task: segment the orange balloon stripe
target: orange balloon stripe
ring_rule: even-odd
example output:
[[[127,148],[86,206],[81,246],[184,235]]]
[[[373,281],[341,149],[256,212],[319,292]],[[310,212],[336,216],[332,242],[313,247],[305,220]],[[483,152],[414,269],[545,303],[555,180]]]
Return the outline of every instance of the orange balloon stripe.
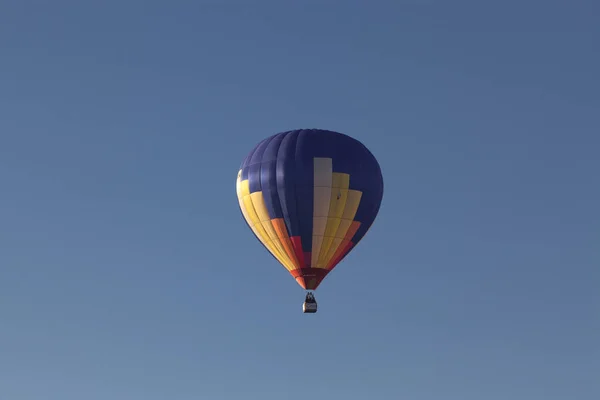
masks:
[[[277,219],[272,219],[271,222],[275,231],[279,238],[283,248],[288,256],[290,261],[296,269],[300,268],[301,266],[298,261],[290,239],[287,232],[287,228],[285,224],[285,220],[282,218]]]
[[[331,260],[327,265],[327,269],[331,270],[339,263],[342,258],[349,250],[352,246],[351,240],[359,228],[361,223],[357,221],[353,221],[350,226],[344,238],[337,249],[333,256]],[[347,246],[350,244],[350,247]]]
[[[327,268],[330,272],[341,260],[350,250],[354,245],[354,243],[350,242],[344,241],[334,256],[333,260],[330,263],[327,267]]]

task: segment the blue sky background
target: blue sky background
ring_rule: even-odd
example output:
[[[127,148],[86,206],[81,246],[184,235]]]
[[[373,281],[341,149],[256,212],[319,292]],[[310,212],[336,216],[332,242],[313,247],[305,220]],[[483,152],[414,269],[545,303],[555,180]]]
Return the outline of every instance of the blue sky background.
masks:
[[[440,400],[590,400],[600,398],[600,211],[600,133],[600,3],[592,1],[289,1],[46,1],[4,0],[0,6],[0,396],[7,400],[375,399]],[[282,130],[314,127],[341,131],[362,140],[381,162],[386,188],[380,215],[363,241],[318,289],[319,313],[302,315],[303,291],[251,235],[238,210],[234,183],[240,162],[259,140]],[[373,270],[369,280],[359,279],[359,270]]]

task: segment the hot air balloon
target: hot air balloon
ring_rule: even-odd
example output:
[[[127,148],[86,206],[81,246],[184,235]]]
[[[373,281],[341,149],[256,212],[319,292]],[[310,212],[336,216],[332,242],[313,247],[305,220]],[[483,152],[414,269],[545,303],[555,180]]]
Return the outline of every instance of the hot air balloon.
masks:
[[[383,178],[379,164],[371,152],[359,141],[347,135],[329,130],[313,129],[302,129],[278,133],[261,141],[245,158],[237,175],[236,190],[242,215],[255,236],[307,292],[303,308],[303,313],[316,313],[317,304],[313,293],[325,278],[349,253],[361,240],[374,222],[379,210],[383,195]]]

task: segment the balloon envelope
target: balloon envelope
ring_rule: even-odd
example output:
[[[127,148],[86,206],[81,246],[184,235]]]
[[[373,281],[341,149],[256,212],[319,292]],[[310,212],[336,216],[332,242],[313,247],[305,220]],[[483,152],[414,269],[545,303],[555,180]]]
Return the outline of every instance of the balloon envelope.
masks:
[[[282,132],[264,139],[251,151],[243,162],[237,176],[236,190],[242,215],[257,238],[269,251],[292,275],[300,286],[308,290],[315,290],[328,273],[359,243],[373,223],[379,210],[383,195],[383,180],[379,164],[369,150],[359,141],[346,135],[328,130],[308,129]]]

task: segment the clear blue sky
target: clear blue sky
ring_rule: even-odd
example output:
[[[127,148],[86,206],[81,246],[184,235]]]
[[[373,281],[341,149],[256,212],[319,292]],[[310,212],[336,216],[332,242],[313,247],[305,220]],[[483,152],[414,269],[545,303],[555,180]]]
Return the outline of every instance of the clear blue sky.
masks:
[[[8,400],[253,400],[341,399],[442,400],[595,400],[600,398],[600,184],[600,50],[600,4],[596,1],[293,1],[106,1],[102,2],[4,0],[0,8],[0,398]],[[366,238],[318,289],[319,313],[302,315],[303,289],[253,238],[238,209],[234,183],[240,163],[257,141],[282,130],[313,127],[341,131],[362,140],[381,162],[386,190],[380,214]],[[366,266],[374,271],[368,281],[358,279],[357,272]]]

